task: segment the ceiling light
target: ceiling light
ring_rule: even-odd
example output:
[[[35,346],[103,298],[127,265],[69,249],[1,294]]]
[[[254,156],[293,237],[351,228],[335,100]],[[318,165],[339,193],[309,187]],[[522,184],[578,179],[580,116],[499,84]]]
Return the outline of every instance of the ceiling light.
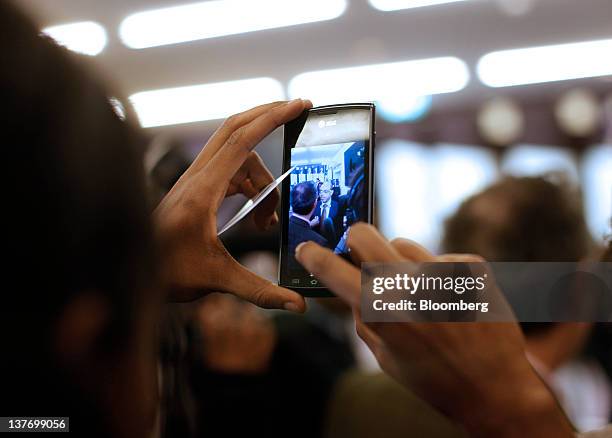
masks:
[[[612,75],[612,39],[595,41],[518,49],[493,52],[485,55],[479,60],[477,68],[478,76],[483,83],[491,87],[502,87],[540,83]]]
[[[469,70],[462,60],[452,57],[437,58],[362,66],[302,73],[291,80],[289,86],[289,96],[311,99],[316,105],[364,101],[387,101],[394,102],[401,98],[408,101],[416,96],[425,96],[459,91],[465,87],[469,80]]]
[[[137,114],[141,124],[144,128],[211,120],[220,119],[264,103],[285,99],[283,88],[278,81],[271,78],[255,78],[243,80],[206,84],[164,89],[145,91],[134,94],[129,98]]]
[[[517,141],[524,135],[526,122],[524,113],[521,107],[512,99],[505,97],[497,97],[485,103],[478,112],[476,122],[479,131],[484,140],[493,145],[498,146],[507,146]]]
[[[94,56],[102,52],[107,43],[107,35],[105,30],[100,24],[89,21],[78,22],[48,27],[42,30],[42,32],[52,38],[59,44],[75,52],[87,55]]]
[[[596,134],[603,120],[603,109],[596,94],[589,89],[575,88],[564,93],[557,102],[554,109],[554,114],[557,122],[561,129],[567,134],[574,137],[585,138]]]
[[[369,0],[370,4],[375,8],[382,11],[390,11],[422,7],[446,4],[450,3],[454,3],[467,0]]]
[[[574,183],[578,183],[579,179],[576,160],[573,151],[566,148],[537,145],[524,144],[516,146],[507,150],[501,161],[501,170],[503,174],[518,177],[537,177],[544,176],[553,180],[557,179]]]
[[[181,6],[152,10],[133,14],[124,19],[120,26],[120,36],[125,45],[131,48],[139,49],[255,31],[334,19],[343,14],[347,6],[346,0],[228,0],[217,0],[195,3]]]

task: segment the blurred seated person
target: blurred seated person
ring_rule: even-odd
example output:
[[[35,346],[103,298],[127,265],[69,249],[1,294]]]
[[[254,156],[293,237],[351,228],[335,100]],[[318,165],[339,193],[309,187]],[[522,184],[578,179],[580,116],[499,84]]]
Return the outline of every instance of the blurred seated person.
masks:
[[[311,221],[311,225],[317,228],[320,233],[327,239],[331,247],[336,246],[342,232],[342,218],[340,214],[340,210],[338,201],[332,198],[333,191],[330,181],[323,181],[319,187],[319,196],[314,213],[315,217],[314,221]]]
[[[455,214],[447,220],[442,250],[451,253],[468,253],[479,254],[489,261],[509,262],[513,261],[532,262],[569,262],[582,260],[588,255],[591,243],[583,215],[581,202],[568,187],[537,177],[511,177],[498,182],[463,202]],[[537,322],[520,324],[526,336],[528,357],[536,370],[549,384],[556,394],[568,415],[579,430],[589,430],[609,423],[612,406],[612,388],[608,377],[599,363],[583,354],[592,329],[592,323],[559,323]]]
[[[323,436],[329,402],[333,389],[340,376],[355,363],[345,337],[338,337],[316,322],[317,318],[299,315],[266,314],[251,304],[227,295],[212,294],[200,301],[194,313],[192,350],[191,385],[196,400],[198,424],[198,435],[204,438],[220,436],[264,436],[271,438],[287,437],[287,430],[297,423],[301,426],[291,429],[291,436],[298,438],[314,438]],[[231,421],[227,414],[238,406],[242,407],[240,421]],[[274,421],[261,421],[273,415]],[[309,421],[303,421],[306,414]]]
[[[294,255],[295,249],[300,243],[308,241],[313,241],[322,246],[328,246],[328,241],[322,235],[311,229],[311,218],[316,208],[317,200],[317,193],[315,183],[308,181],[296,184],[292,190],[291,195],[291,203],[292,213],[290,218],[288,227],[289,265],[289,269],[300,269],[300,265],[296,261]]]

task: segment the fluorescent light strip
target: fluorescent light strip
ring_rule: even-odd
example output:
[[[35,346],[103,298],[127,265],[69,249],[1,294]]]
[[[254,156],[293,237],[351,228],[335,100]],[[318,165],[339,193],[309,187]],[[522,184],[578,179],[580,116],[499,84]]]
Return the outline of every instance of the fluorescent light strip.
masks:
[[[168,8],[146,11],[131,15],[124,19],[120,26],[120,36],[125,45],[131,48],[138,49],[185,42],[255,31],[334,19],[343,14],[347,6],[347,0],[215,0]]]
[[[439,5],[458,2],[467,0],[369,0],[369,4],[376,9],[383,11],[392,11],[406,9]]]
[[[367,101],[384,101],[395,102],[399,99],[412,99],[416,96],[423,96],[460,91],[469,83],[469,70],[462,60],[452,57],[427,59],[380,64],[303,73],[293,78],[289,85],[289,94],[292,98],[301,97],[310,99],[317,105],[346,102]]]
[[[141,124],[145,128],[186,123],[209,120],[221,119],[260,104],[284,99],[284,90],[280,82],[271,78],[256,78],[250,79],[155,90],[145,91],[134,94],[129,98],[135,109]]]
[[[612,39],[595,41],[546,46],[493,52],[485,55],[478,61],[477,72],[480,79],[488,87],[502,87],[522,85],[612,75]]]
[[[95,56],[102,52],[107,43],[107,35],[105,29],[99,23],[89,21],[77,22],[49,27],[42,30],[42,32],[52,38],[59,44],[75,52],[91,56]]]

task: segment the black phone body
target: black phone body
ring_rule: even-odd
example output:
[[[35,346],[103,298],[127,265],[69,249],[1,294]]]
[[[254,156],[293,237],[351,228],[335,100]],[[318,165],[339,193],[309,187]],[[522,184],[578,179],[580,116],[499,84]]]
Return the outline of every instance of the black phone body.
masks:
[[[294,167],[290,176],[283,181],[281,211],[281,239],[279,263],[279,285],[293,290],[305,296],[314,297],[332,296],[331,292],[312,275],[305,270],[294,257],[295,249],[302,241],[313,241],[348,259],[348,248],[346,244],[347,231],[354,222],[373,222],[373,181],[375,134],[375,105],[370,103],[358,103],[317,107],[306,111],[293,121],[284,125],[283,173]]]

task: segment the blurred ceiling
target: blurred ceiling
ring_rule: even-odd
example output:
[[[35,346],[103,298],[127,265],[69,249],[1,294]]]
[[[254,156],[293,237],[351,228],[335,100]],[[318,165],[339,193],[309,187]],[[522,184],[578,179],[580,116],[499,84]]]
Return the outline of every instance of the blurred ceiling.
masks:
[[[478,0],[390,12],[381,12],[371,7],[366,0],[350,0],[346,12],[335,20],[228,36],[140,50],[128,49],[119,41],[117,30],[123,18],[135,12],[187,3],[179,0],[18,0],[39,20],[41,27],[75,21],[94,20],[105,26],[109,35],[108,47],[95,60],[126,95],[145,90],[264,76],[274,77],[286,85],[292,77],[304,71],[451,55],[461,58],[467,62],[473,76],[467,88],[458,93],[435,96],[433,110],[474,107],[493,95],[513,94],[529,100],[530,95],[552,95],[580,83],[587,83],[590,87],[600,90],[612,89],[611,77],[491,90],[478,82],[473,69],[481,55],[495,50],[612,38],[612,0]],[[218,121],[154,129],[163,132],[184,132],[210,130]],[[500,4],[515,1],[531,7],[528,12],[518,15],[509,14]]]

